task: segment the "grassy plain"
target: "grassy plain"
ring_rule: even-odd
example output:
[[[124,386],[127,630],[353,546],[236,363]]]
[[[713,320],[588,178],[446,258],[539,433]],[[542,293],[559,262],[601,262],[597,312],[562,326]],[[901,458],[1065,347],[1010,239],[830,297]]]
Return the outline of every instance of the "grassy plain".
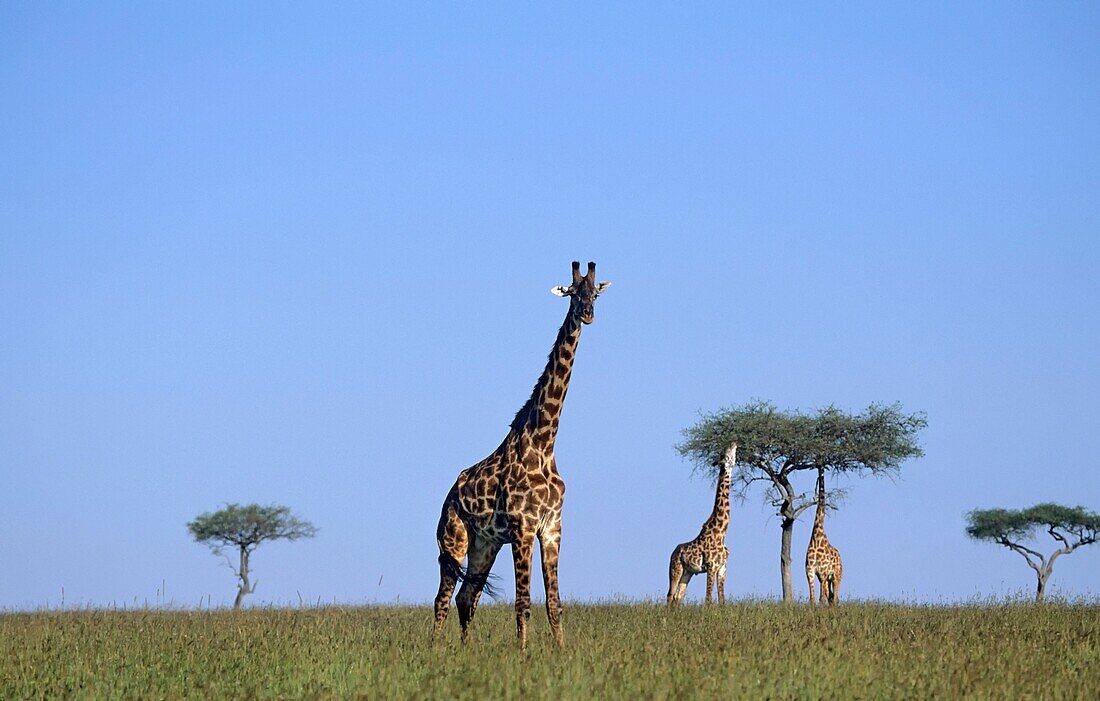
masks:
[[[48,611],[0,614],[0,698],[422,698],[426,699],[805,698],[1015,698],[1100,699],[1100,606],[1082,604],[949,606],[915,606],[849,602],[832,611],[767,602],[739,602],[716,607],[688,606],[672,612],[657,604],[566,604],[566,648],[560,653],[553,648],[541,609],[533,611],[531,645],[526,657],[515,649],[513,609],[505,604],[481,607],[471,645],[459,644],[456,620],[449,621],[446,639],[433,647],[428,634],[431,615],[427,607],[334,607],[232,611]]]

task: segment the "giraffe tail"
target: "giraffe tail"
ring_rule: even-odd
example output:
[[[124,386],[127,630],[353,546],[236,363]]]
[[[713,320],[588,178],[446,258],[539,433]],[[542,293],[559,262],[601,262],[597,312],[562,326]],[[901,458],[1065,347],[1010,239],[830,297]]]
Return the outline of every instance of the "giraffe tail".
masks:
[[[480,589],[495,600],[499,599],[499,591],[494,583],[498,576],[490,573],[480,574],[471,574],[452,556],[446,552],[441,552],[439,556],[438,561],[445,575],[462,582],[468,583]]]

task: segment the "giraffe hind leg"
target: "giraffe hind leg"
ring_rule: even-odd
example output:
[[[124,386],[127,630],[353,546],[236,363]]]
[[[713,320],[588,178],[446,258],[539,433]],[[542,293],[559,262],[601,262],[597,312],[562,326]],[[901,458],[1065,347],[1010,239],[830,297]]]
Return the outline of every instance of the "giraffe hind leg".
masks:
[[[678,545],[671,555],[669,569],[669,588],[666,600],[666,604],[671,606],[679,602],[679,598],[677,595],[680,588],[680,581],[684,573],[684,569],[682,561],[680,557],[680,548]]]
[[[677,584],[677,589],[675,599],[675,603],[677,604],[681,603],[686,593],[687,587],[694,573],[686,569],[681,576]]]
[[[433,637],[438,637],[442,632],[449,612],[451,596],[458,581],[461,568],[458,560],[450,553],[443,552],[439,555],[440,573],[440,583],[434,603],[434,624]]]
[[[830,591],[830,604],[836,606],[839,604],[838,596],[838,592],[842,576],[842,571],[838,568],[833,576]]]
[[[457,583],[463,576],[461,562],[465,558],[468,545],[468,538],[466,526],[457,515],[452,507],[445,505],[437,531],[437,541],[440,553],[438,559],[440,570],[440,583],[434,603],[434,622],[433,637],[438,638],[444,628],[448,614],[452,594]]]
[[[493,592],[488,583],[489,573],[500,549],[499,545],[475,539],[473,546],[469,549],[467,570],[462,576],[463,582],[456,599],[456,605],[459,615],[463,642],[467,639],[469,631],[482,591],[487,590],[492,596]]]

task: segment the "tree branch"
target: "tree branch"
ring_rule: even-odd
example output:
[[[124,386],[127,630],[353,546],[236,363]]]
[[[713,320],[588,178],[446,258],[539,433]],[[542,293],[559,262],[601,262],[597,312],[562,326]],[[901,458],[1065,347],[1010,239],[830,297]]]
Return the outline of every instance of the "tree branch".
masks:
[[[765,473],[780,494],[787,492],[777,473],[765,462],[760,464],[760,467]]]
[[[1007,537],[1002,536],[996,541],[1015,551],[1023,556],[1031,568],[1041,575],[1047,564],[1046,558],[1041,554],[1017,543],[1008,540]],[[1040,566],[1034,563],[1031,556],[1038,558],[1040,562]]]
[[[1071,550],[1073,549],[1065,536],[1056,530],[1054,525],[1048,525],[1048,532],[1051,536],[1059,541],[1063,544],[1063,548],[1068,548]]]
[[[742,503],[747,499],[749,490],[753,482],[767,482],[771,487],[772,481],[767,477],[758,476],[754,477],[747,477],[742,475],[736,478],[738,486],[734,497]]]
[[[237,568],[233,565],[231,560],[228,555],[223,552],[219,551],[216,553],[220,555],[227,561],[223,564],[226,566],[233,572],[236,577],[240,578],[240,573]]]
[[[793,515],[792,519],[796,519],[806,510],[816,504],[816,500],[806,499],[805,492],[797,497],[805,500],[792,510]]]
[[[1077,537],[1078,541],[1074,547],[1078,547],[1096,542],[1097,536],[1097,532],[1090,528],[1083,526],[1076,530],[1070,530],[1071,533]]]

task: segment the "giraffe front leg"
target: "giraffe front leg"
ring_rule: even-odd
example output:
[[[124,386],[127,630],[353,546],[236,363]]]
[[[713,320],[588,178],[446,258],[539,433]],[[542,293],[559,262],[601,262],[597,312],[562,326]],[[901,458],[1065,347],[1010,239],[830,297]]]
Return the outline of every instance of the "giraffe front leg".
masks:
[[[717,597],[719,604],[724,603],[725,599],[724,592],[724,584],[726,572],[726,565],[724,562],[719,568],[717,574]]]
[[[560,524],[551,529],[544,530],[539,536],[541,558],[545,592],[546,596],[546,611],[552,635],[559,648],[564,644],[561,622],[561,607],[558,580],[558,561],[560,549]]]
[[[517,628],[517,637],[521,651],[525,651],[527,642],[527,624],[530,617],[531,600],[530,587],[530,579],[534,540],[534,536],[527,533],[516,533],[516,539],[512,544],[512,549],[515,573],[516,593],[515,605]]]
[[[470,626],[474,617],[480,596],[487,583],[489,573],[501,546],[478,539],[469,550],[467,568],[462,585],[456,598],[456,603],[459,615],[463,643],[467,640]]]
[[[706,573],[706,586],[705,603],[708,604],[712,603],[712,591],[715,581],[715,572],[713,567],[708,565]]]
[[[811,609],[816,605],[815,598],[814,575],[813,570],[808,568],[806,572],[809,592],[809,602]],[[824,597],[824,590],[822,593]]]

